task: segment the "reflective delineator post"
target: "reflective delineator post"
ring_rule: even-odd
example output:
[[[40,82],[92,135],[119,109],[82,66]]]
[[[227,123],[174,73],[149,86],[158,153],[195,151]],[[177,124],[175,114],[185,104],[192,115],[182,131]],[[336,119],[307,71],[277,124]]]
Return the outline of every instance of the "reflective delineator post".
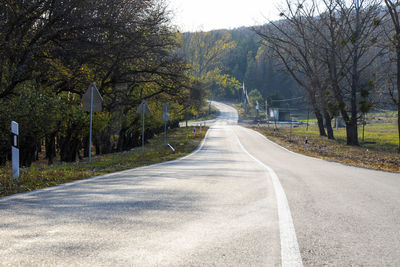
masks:
[[[307,153],[308,149],[308,137],[306,137],[305,140],[305,150]]]
[[[19,127],[17,122],[13,121],[11,123],[12,143],[12,170],[14,180],[19,178]]]

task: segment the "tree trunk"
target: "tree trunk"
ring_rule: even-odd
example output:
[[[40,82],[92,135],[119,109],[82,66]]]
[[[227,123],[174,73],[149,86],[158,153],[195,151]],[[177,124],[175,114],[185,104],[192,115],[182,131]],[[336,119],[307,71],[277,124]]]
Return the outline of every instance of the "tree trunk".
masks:
[[[86,135],[83,139],[82,146],[83,144],[83,157],[88,158],[89,156],[89,135]]]
[[[108,128],[102,133],[100,138],[101,142],[101,153],[104,154],[108,154],[113,152],[113,147],[111,143],[111,131],[110,127],[106,127]]]
[[[399,134],[399,147],[397,152],[400,153],[400,91],[398,91],[399,92],[396,94],[399,94],[399,103],[397,105],[397,127]],[[400,88],[398,89],[398,90],[400,89]]]
[[[96,155],[100,155],[101,153],[101,143],[98,136],[96,135],[94,136],[93,137],[93,142],[95,147]]]
[[[314,112],[317,119],[319,131],[320,132],[320,136],[327,136],[327,135],[325,131],[323,119],[323,117],[321,113],[318,109],[314,108]]]
[[[397,40],[398,40],[397,49],[397,91],[398,97],[397,101],[398,115],[398,137],[399,141],[398,148],[398,153],[400,153],[400,35]]]
[[[397,91],[398,97],[397,101],[398,115],[398,134],[399,142],[398,149],[398,153],[400,153],[400,31],[399,27],[396,28],[397,38],[397,80]]]
[[[30,167],[32,163],[35,159],[36,146],[34,138],[28,136],[22,139],[21,137],[20,150],[20,166],[29,167]]]
[[[356,87],[355,83],[352,87],[351,108],[351,116],[350,120],[346,123],[346,127],[349,128],[346,130],[347,138],[347,145],[358,146],[359,146],[358,133],[357,117],[357,113],[356,92]]]
[[[329,112],[325,110],[324,113],[325,123],[327,131],[328,137],[328,139],[334,140],[335,138],[334,139],[334,134],[332,126],[332,118],[329,113]]]
[[[46,135],[45,141],[46,157],[48,160],[48,165],[52,165],[54,161],[53,160],[56,155],[55,144],[55,133],[53,133],[49,135]]]
[[[347,141],[347,145],[358,146],[359,146],[358,139],[358,135],[357,126],[353,126],[355,125],[352,123],[348,124],[346,124],[346,129]]]
[[[317,119],[320,136],[327,136],[325,130],[323,121],[323,117],[317,104],[315,93],[314,91],[309,90],[308,92],[311,102],[313,110],[314,113]]]
[[[77,157],[79,146],[80,148],[80,140],[73,136],[74,129],[73,128],[69,128],[68,127],[66,136],[62,138],[60,138],[60,155],[61,161],[70,162],[75,162]]]

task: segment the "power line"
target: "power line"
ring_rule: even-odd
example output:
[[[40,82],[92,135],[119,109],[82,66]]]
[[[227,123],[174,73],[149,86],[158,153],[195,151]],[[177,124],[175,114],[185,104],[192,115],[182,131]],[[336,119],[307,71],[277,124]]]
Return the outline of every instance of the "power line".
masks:
[[[296,98],[287,99],[279,100],[271,100],[271,102],[287,102],[297,100],[303,99],[305,97],[298,97]]]

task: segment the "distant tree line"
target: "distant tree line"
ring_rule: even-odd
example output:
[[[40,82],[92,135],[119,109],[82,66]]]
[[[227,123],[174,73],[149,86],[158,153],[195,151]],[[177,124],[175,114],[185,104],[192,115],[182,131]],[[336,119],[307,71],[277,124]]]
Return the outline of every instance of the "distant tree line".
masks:
[[[30,166],[32,162],[38,159],[38,155],[43,149],[50,164],[56,159],[69,162],[88,155],[88,146],[89,124],[88,114],[82,111],[81,98],[91,82],[95,83],[104,99],[103,112],[95,114],[94,125],[94,143],[97,154],[127,150],[140,144],[140,119],[135,110],[142,100],[148,100],[152,113],[150,122],[146,124],[146,137],[150,137],[163,129],[161,117],[162,103],[170,103],[173,121],[169,122],[170,126],[177,126],[178,121],[185,113],[192,112],[202,103],[203,93],[200,82],[189,75],[187,64],[177,52],[180,44],[177,31],[171,26],[169,13],[163,1],[153,0],[130,1],[110,0],[0,0],[0,166],[10,159],[10,121],[17,121],[20,126],[21,166]]]
[[[194,76],[200,77],[208,91],[209,97],[213,97],[221,99],[239,99],[241,96],[243,82],[249,91],[256,90],[260,92],[264,99],[280,99],[290,97],[299,93],[298,86],[292,77],[277,66],[276,60],[267,54],[259,36],[250,28],[244,27],[232,30],[217,30],[208,32],[182,33],[183,47],[180,52],[188,61],[193,68],[192,72]]]

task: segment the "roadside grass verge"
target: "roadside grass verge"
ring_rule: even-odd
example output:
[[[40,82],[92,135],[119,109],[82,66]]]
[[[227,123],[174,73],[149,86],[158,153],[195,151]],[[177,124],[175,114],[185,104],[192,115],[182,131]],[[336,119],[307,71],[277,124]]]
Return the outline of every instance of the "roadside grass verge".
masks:
[[[195,122],[211,120],[215,118],[219,115],[219,111],[215,107],[207,105],[205,105],[200,109],[199,113],[196,117],[196,118],[188,120],[188,122]]]
[[[362,125],[359,129],[360,147],[347,146],[345,129],[335,130],[335,136],[336,140],[329,140],[325,137],[319,136],[319,132],[317,126],[310,126],[308,131],[306,131],[306,126],[302,126],[292,129],[292,133],[290,136],[290,127],[281,127],[274,131],[274,126],[258,128],[253,127],[253,129],[258,131],[266,136],[271,140],[292,151],[314,157],[321,158],[354,166],[393,172],[400,172],[400,156],[397,152],[398,143],[397,126],[393,123],[368,124],[365,130],[364,142],[362,142]],[[308,139],[308,150],[305,149],[305,142],[306,136]]]
[[[57,163],[53,165],[43,167],[38,164],[34,164],[29,168],[20,169],[20,177],[18,181],[12,179],[10,165],[0,169],[0,197],[49,187],[87,178],[139,167],[172,160],[182,157],[190,153],[196,149],[207,132],[208,128],[196,129],[196,136],[194,137],[194,130],[192,126],[187,128],[179,128],[168,131],[168,143],[174,147],[175,153],[164,143],[163,134],[153,137],[145,146],[145,154],[141,154],[141,147],[137,147],[132,151],[96,156],[92,157],[92,162],[85,161],[73,163]]]

